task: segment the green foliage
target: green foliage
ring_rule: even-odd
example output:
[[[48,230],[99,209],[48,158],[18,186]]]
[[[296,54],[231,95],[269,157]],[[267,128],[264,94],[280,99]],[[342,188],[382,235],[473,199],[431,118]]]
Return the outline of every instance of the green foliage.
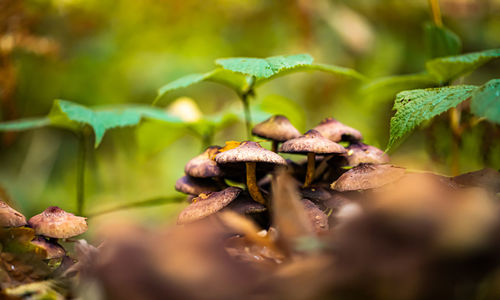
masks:
[[[442,57],[452,55],[456,55],[460,53],[462,47],[462,43],[460,39],[455,33],[450,30],[446,28],[441,26],[437,26],[433,23],[426,23],[424,27],[426,44],[428,53],[431,58]]]
[[[392,98],[394,94],[404,90],[408,90],[432,86],[436,84],[435,78],[427,72],[413,74],[401,75],[383,77],[372,80],[361,88],[360,92],[365,96],[371,97],[379,99]]]
[[[423,122],[432,118],[440,114],[457,105],[471,96],[472,92],[476,87],[468,85],[459,85],[440,88],[421,89],[406,91],[399,93],[396,97],[394,108],[396,112],[395,116],[391,118],[390,127],[390,140],[387,149],[390,149],[397,141]]]
[[[5,123],[0,123],[0,131],[21,131],[43,127],[50,125],[50,119],[46,117],[41,117],[43,118],[35,118],[19,120],[4,122]]]
[[[437,58],[427,62],[426,65],[428,72],[434,76],[438,82],[443,83],[457,78],[473,71],[493,59],[500,57],[500,49],[492,49],[483,51],[454,56],[450,56],[441,58]]]
[[[89,218],[99,216],[105,214],[114,212],[122,210],[137,208],[144,207],[148,207],[162,205],[172,203],[178,203],[183,201],[187,198],[183,195],[178,195],[180,196],[161,197],[140,201],[123,204],[115,207],[103,210],[93,213],[89,214]]]
[[[500,79],[494,79],[489,81],[482,86],[477,88],[472,94],[471,101],[471,112],[476,115],[480,117],[484,117],[489,120],[500,124]]]

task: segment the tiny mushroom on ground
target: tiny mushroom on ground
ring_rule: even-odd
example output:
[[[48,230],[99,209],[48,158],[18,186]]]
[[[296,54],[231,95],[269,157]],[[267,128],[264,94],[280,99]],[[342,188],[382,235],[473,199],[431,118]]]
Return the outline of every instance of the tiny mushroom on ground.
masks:
[[[26,219],[25,216],[20,213],[11,207],[6,203],[2,201],[0,201],[0,227],[18,227],[27,225]]]
[[[376,165],[372,164],[362,164],[351,169],[339,177],[336,181],[331,184],[332,189],[340,192],[373,189],[395,181],[401,178],[405,173],[405,169],[401,167],[385,164]]]
[[[52,238],[62,238],[64,239],[73,237],[84,233],[87,229],[86,218],[77,216],[71,213],[69,213],[56,206],[49,207],[41,213],[32,217],[28,222],[30,226],[34,229],[36,234]]]
[[[246,181],[248,190],[252,198],[256,201],[266,206],[266,201],[260,191],[256,181],[256,170],[257,166],[267,169],[272,169],[277,165],[281,165],[286,166],[286,160],[277,154],[261,147],[259,143],[255,142],[247,141],[242,143],[237,147],[217,154],[216,161],[221,167],[242,168],[243,163],[246,167]]]
[[[201,178],[205,178],[218,177],[222,176],[222,172],[213,158],[214,158],[220,148],[219,146],[209,146],[204,152],[190,160],[185,167],[185,173],[192,177]]]
[[[205,192],[214,192],[220,190],[219,184],[215,181],[211,179],[202,179],[196,178],[189,176],[183,176],[176,181],[175,188],[179,192],[190,195],[198,195]]]
[[[360,142],[349,145],[346,149],[347,151],[346,155],[345,155],[349,166],[356,166],[363,163],[382,164],[389,162],[389,156],[383,151],[373,146],[368,145]]]
[[[179,215],[177,221],[178,225],[190,223],[201,219],[213,214],[219,211],[235,200],[242,191],[242,189],[235,187],[229,187],[219,192],[205,193],[200,194],[198,197],[194,198],[192,203],[183,210]]]
[[[252,130],[252,134],[272,141],[272,151],[277,152],[279,143],[298,137],[302,134],[292,125],[288,118],[282,115],[274,115],[268,119],[254,126]]]
[[[325,137],[335,142],[346,141],[354,142],[362,140],[362,135],[359,131],[340,122],[333,118],[325,118],[320,124],[313,128],[315,130]]]
[[[66,252],[64,248],[56,242],[47,241],[44,237],[38,236],[33,240],[32,239],[31,243],[45,250],[46,251],[46,255],[45,259],[51,259],[58,258],[62,257],[66,255]]]
[[[281,145],[280,152],[298,154],[307,154],[308,159],[307,164],[306,179],[305,177],[304,187],[309,186],[313,180],[315,168],[315,158],[316,154],[342,154],[346,152],[344,147],[322,136],[320,133],[315,130],[309,130],[306,134],[297,138],[289,140]]]

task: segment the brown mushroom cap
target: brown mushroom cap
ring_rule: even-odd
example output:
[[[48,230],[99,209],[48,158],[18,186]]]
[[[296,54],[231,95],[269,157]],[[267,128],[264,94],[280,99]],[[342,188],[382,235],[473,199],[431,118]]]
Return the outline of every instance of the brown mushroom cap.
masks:
[[[193,222],[199,220],[217,212],[221,210],[238,197],[242,190],[242,189],[235,187],[229,187],[219,192],[215,192],[208,194],[208,196],[193,199],[193,203],[186,207],[179,215],[177,220],[177,224],[185,224]]]
[[[35,230],[36,234],[54,238],[70,238],[84,233],[87,229],[86,218],[77,216],[71,213],[69,213],[56,206],[49,207],[41,213],[32,217],[28,222],[31,227]]]
[[[305,154],[309,153],[324,154],[345,153],[346,151],[344,147],[322,136],[318,131],[314,130],[309,130],[308,132],[301,136],[287,141],[280,146],[280,152],[286,153]]]
[[[183,176],[176,181],[175,188],[178,191],[182,193],[194,195],[198,195],[204,192],[213,192],[221,190],[218,185],[214,180],[210,179],[206,179],[196,178],[188,176]]]
[[[331,188],[337,191],[349,191],[373,189],[395,181],[402,177],[405,173],[405,169],[391,165],[382,164],[378,165],[368,164],[362,164],[351,169],[339,177],[331,186]]]
[[[261,166],[266,166],[272,168],[276,165],[287,165],[286,160],[279,155],[262,147],[259,143],[255,142],[247,141],[246,142],[242,142],[239,146],[233,149],[217,154],[215,159],[218,164],[226,166],[235,165],[239,166],[243,163],[250,162],[254,162]]]
[[[242,192],[238,197],[238,198],[231,202],[226,208],[226,209],[230,209],[238,213],[243,214],[251,214],[263,212],[267,210],[267,208],[263,205],[255,201],[245,192]]]
[[[316,232],[318,233],[327,231],[329,229],[328,222],[328,218],[326,214],[317,206],[312,202],[306,199],[302,201],[302,202],[305,208],[306,212],[313,227]]]
[[[20,213],[11,207],[6,203],[0,200],[0,227],[18,227],[27,225],[26,219],[25,216]]]
[[[252,134],[266,139],[273,140],[279,142],[283,142],[297,137],[301,135],[299,131],[292,125],[288,118],[282,115],[274,115],[268,119],[254,126],[252,130]]]
[[[66,255],[66,251],[65,250],[62,246],[55,242],[50,242],[48,241],[44,238],[40,236],[36,236],[34,240],[31,241],[31,243],[45,250],[47,254],[45,258],[46,259],[60,258]]]
[[[462,174],[457,176],[453,178],[454,181],[462,185],[469,186],[475,186],[482,187],[491,191],[495,193],[500,193],[500,172],[497,171],[491,168],[486,168],[481,170],[480,170]]]
[[[367,145],[363,143],[359,142],[353,144],[346,148],[347,152],[345,155],[349,166],[356,166],[363,163],[382,164],[389,162],[389,156],[383,151],[373,146]]]
[[[202,178],[218,177],[222,175],[222,172],[215,161],[212,159],[220,148],[219,146],[210,146],[201,154],[195,157],[188,162],[185,167],[185,173],[191,177]]]
[[[325,118],[320,124],[312,129],[316,130],[325,137],[335,142],[346,141],[358,141],[362,140],[362,135],[359,131],[340,122],[333,118]]]

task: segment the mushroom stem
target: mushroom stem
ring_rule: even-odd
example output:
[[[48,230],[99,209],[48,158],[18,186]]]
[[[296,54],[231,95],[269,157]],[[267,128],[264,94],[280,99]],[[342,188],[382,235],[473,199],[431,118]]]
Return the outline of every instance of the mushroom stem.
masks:
[[[247,187],[249,192],[251,196],[255,201],[260,203],[264,205],[266,205],[266,201],[260,191],[257,185],[256,180],[256,163],[254,162],[246,162],[246,173]]]
[[[303,187],[308,187],[312,182],[314,177],[315,169],[315,153],[311,152],[307,154],[307,159],[308,159],[307,163],[307,167],[305,181]]]
[[[272,151],[276,153],[278,152],[278,146],[279,142],[274,140],[272,142]]]

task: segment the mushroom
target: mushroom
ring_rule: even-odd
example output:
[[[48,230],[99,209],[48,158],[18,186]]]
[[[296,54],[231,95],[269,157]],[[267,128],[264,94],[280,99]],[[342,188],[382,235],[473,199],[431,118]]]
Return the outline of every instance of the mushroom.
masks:
[[[361,142],[356,143],[352,144],[346,148],[347,152],[345,156],[347,160],[348,166],[356,166],[363,163],[382,164],[389,162],[389,156],[383,151],[373,146],[368,145]]]
[[[46,255],[45,259],[51,259],[58,258],[62,257],[66,255],[66,252],[64,248],[56,242],[48,241],[43,237],[42,236],[38,236],[33,240],[32,239],[31,243],[45,250],[46,251]]]
[[[328,216],[317,206],[312,202],[310,200],[304,199],[302,202],[304,206],[306,212],[308,216],[312,226],[314,229],[316,233],[318,233],[328,231],[329,226],[328,225]]]
[[[20,213],[11,207],[6,203],[0,200],[0,227],[19,227],[27,225],[26,219],[25,216]]]
[[[233,201],[228,205],[226,209],[230,209],[238,213],[243,214],[254,214],[263,212],[267,210],[267,208],[263,205],[255,201],[245,192],[240,194],[238,198]]]
[[[256,181],[256,168],[272,169],[277,165],[281,165],[286,166],[286,160],[279,155],[273,152],[263,148],[256,142],[247,141],[242,143],[237,147],[217,154],[216,161],[219,165],[225,168],[241,168],[244,163],[246,167],[246,181],[248,190],[252,198],[256,201],[266,206],[266,202],[258,187]]]
[[[30,226],[34,229],[36,234],[56,239],[61,238],[65,239],[79,235],[85,232],[87,228],[86,218],[77,216],[71,213],[69,213],[56,206],[50,206],[41,213],[30,218],[28,222]]]
[[[359,131],[340,122],[333,118],[327,118],[322,121],[316,127],[312,128],[320,133],[320,134],[334,142],[347,141],[354,142],[362,140],[362,135]]]
[[[185,167],[185,173],[191,177],[202,178],[220,177],[222,174],[222,172],[213,159],[217,153],[220,148],[219,146],[210,146],[201,154],[195,157],[188,162]]]
[[[203,193],[197,197],[193,199],[193,203],[186,207],[179,215],[177,220],[177,224],[181,225],[193,222],[199,220],[217,212],[221,210],[238,197],[242,190],[236,187],[229,187],[219,192]]]
[[[277,152],[279,143],[298,137],[302,134],[292,125],[288,118],[282,115],[274,115],[268,119],[254,126],[252,130],[252,134],[272,141],[272,151]]]
[[[175,188],[179,192],[191,195],[198,195],[204,192],[214,192],[220,190],[219,186],[217,182],[211,179],[201,179],[188,176],[183,176],[176,181]]]
[[[331,184],[331,189],[342,192],[346,191],[350,191],[374,189],[395,181],[402,177],[405,173],[405,169],[400,167],[386,164],[375,165],[373,164],[360,164],[360,165],[351,169],[339,177],[336,181]]]
[[[315,158],[316,154],[341,154],[346,152],[344,147],[324,137],[316,130],[310,130],[302,136],[287,141],[281,145],[279,152],[299,154],[307,154],[307,167],[305,180],[303,186],[306,187],[310,185],[313,180],[315,169]]]

